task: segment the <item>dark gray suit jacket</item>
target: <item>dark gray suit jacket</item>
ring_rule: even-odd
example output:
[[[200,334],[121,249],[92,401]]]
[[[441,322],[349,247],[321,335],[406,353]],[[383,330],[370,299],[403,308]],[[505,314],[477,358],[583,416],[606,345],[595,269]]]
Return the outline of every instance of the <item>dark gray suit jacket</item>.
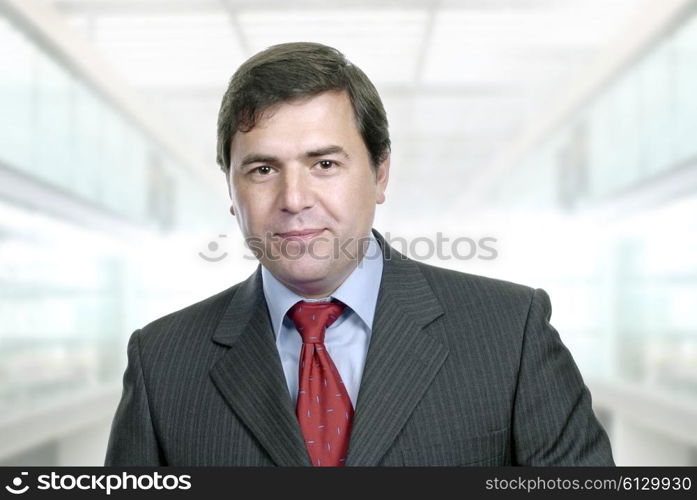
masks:
[[[347,459],[347,466],[570,465],[614,465],[608,438],[591,409],[591,397],[572,358],[549,321],[551,308],[547,293],[520,285],[440,268],[408,259],[389,246],[377,231],[372,230],[384,252],[384,266],[369,349],[358,397]],[[114,418],[105,465],[302,466],[310,463],[291,402],[263,294],[260,267],[248,279],[212,297],[157,320],[134,332],[128,342],[128,365],[123,378],[123,395]]]

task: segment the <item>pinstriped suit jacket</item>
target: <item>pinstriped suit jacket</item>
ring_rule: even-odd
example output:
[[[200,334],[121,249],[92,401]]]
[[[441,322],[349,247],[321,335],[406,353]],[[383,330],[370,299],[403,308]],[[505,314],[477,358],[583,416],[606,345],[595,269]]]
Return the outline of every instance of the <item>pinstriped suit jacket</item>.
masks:
[[[375,229],[385,260],[370,345],[359,392],[347,459],[348,466],[569,465],[614,465],[608,438],[591,409],[591,397],[572,358],[549,321],[551,310],[548,294],[521,285],[443,269],[409,259],[390,247]],[[105,465],[304,466],[310,463],[288,392],[261,285],[260,267],[247,280],[203,301],[152,322],[130,336],[122,399],[114,416]]]

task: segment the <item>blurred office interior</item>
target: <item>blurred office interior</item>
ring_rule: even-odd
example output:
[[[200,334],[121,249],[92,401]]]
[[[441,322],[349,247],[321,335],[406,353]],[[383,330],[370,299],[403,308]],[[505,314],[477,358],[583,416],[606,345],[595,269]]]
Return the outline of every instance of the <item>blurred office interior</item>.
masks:
[[[278,42],[306,40],[337,46],[373,80],[385,101],[393,143],[392,165],[386,203],[378,207],[374,226],[400,251],[433,264],[544,288],[552,298],[552,321],[574,357],[592,393],[595,408],[611,438],[617,465],[697,465],[697,180],[697,2],[693,0],[372,0],[318,2],[305,0],[0,0],[0,465],[101,465],[111,420],[120,396],[128,336],[139,326],[244,280],[256,268],[232,216],[224,177],[215,163],[216,120],[220,99],[231,74],[249,55]]]

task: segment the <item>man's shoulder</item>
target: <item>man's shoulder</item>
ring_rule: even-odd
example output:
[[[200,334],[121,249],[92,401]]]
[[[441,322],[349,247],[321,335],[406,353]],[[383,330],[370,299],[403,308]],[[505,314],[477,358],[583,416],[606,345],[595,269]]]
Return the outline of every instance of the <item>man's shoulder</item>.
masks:
[[[533,312],[540,313],[537,317],[550,319],[551,313],[551,305],[545,290],[505,280],[438,267],[420,262],[418,266],[444,311],[446,320],[450,326],[450,334],[453,342],[463,338],[467,339],[469,348],[475,348],[475,338],[484,339],[487,345],[495,344],[512,348],[519,346]],[[461,336],[459,332],[476,332],[471,336]]]
[[[515,282],[441,267],[417,261],[417,266],[438,298],[444,303],[477,304],[487,308],[505,308],[509,307],[527,309],[530,305],[535,291],[533,287]]]
[[[434,288],[452,287],[473,292],[478,292],[484,294],[510,294],[528,296],[534,291],[533,287],[507,280],[485,276],[437,266],[423,262],[415,261],[418,267],[424,276]]]
[[[198,332],[202,334],[212,333],[212,329],[217,325],[238,289],[242,283],[238,283],[213,295],[151,321],[141,328],[141,337],[150,342],[156,342],[165,337],[170,340],[174,337],[190,336],[192,332]]]

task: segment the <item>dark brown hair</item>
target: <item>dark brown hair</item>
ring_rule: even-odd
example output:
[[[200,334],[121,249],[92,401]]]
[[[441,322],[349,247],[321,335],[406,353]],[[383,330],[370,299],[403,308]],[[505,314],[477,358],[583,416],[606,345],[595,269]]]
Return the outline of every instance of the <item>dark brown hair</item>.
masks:
[[[256,54],[242,64],[234,74],[223,97],[218,117],[217,132],[217,162],[227,175],[230,169],[230,148],[233,136],[238,131],[247,132],[252,130],[264,111],[280,103],[311,97],[326,91],[346,91],[350,99],[359,130],[370,156],[373,168],[377,169],[391,151],[386,114],[378,92],[365,74],[336,49],[317,43],[297,42],[276,45]]]

